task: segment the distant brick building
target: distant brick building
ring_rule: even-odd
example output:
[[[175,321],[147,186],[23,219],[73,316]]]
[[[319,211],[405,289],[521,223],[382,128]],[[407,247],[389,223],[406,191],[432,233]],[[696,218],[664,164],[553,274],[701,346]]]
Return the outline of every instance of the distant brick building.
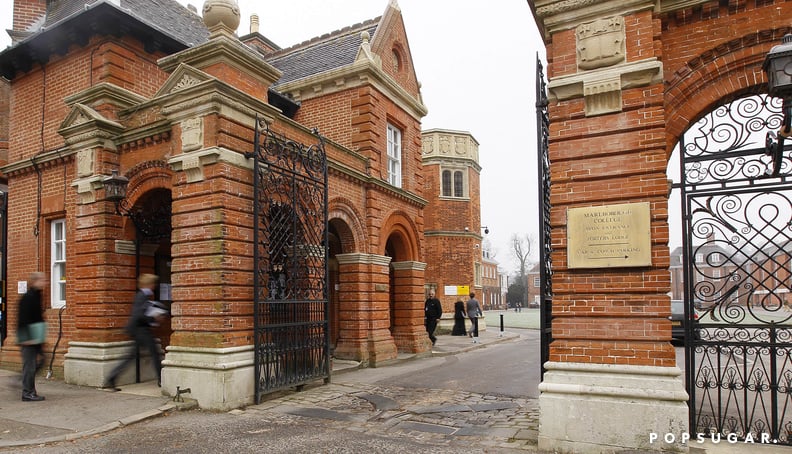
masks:
[[[161,276],[160,298],[171,303],[172,319],[160,333],[165,350],[163,389],[174,394],[176,386],[189,387],[201,406],[221,409],[250,404],[253,394],[251,181],[253,168],[244,154],[251,151],[255,115],[263,116],[274,131],[300,143],[315,143],[314,127],[325,137],[329,164],[329,338],[335,356],[374,365],[395,358],[398,352],[422,352],[431,347],[423,327],[425,174],[421,154],[421,118],[426,115],[399,8],[393,1],[380,17],[283,50],[254,30],[238,40],[227,22],[202,23],[201,17],[173,1],[124,0],[117,2],[18,0],[14,2],[14,45],[0,53],[0,72],[10,83],[9,127],[7,164],[2,168],[9,185],[8,289],[15,291],[31,271],[44,270],[53,278],[45,293],[50,340],[59,337],[54,369],[70,383],[98,386],[128,342],[123,332],[138,272],[155,272]],[[117,215],[103,183],[114,170],[129,179],[126,205],[140,214],[138,221],[165,227],[165,235],[140,236],[130,217]],[[2,362],[6,367],[19,367],[18,347],[6,342]],[[471,247],[481,237],[473,232],[461,237]],[[7,317],[12,328],[16,323],[15,306],[10,303]],[[478,192],[478,173],[469,175],[472,191]],[[471,262],[465,278],[474,281]],[[470,137],[467,149],[472,153],[475,143]],[[4,140],[0,120],[0,154]]]
[[[481,283],[482,287],[481,292],[481,302],[484,310],[497,309],[505,308],[505,300],[503,302],[500,281],[500,274],[497,260],[491,256],[491,250],[483,243],[482,248]]]

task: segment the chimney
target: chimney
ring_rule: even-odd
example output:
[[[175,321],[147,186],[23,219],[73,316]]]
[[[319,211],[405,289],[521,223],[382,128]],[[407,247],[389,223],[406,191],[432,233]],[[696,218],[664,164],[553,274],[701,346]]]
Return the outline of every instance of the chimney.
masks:
[[[252,14],[250,17],[250,32],[251,34],[255,33],[259,33],[259,18],[257,14]]]
[[[21,34],[25,32],[35,32],[43,24],[43,20],[46,15],[47,9],[47,0],[14,0],[13,5],[13,31]]]

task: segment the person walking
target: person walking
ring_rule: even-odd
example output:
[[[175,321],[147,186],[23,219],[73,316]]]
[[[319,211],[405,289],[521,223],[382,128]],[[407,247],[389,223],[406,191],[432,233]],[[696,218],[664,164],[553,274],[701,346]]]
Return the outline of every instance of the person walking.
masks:
[[[149,351],[158,382],[158,387],[161,383],[161,368],[160,351],[151,328],[157,326],[164,320],[165,311],[152,301],[155,289],[158,282],[158,276],[151,274],[142,274],[138,279],[138,285],[139,289],[134,298],[131,314],[124,331],[134,340],[134,345],[123,359],[110,373],[103,387],[112,391],[121,391],[116,386],[116,381],[125,368],[135,360],[136,354],[141,347]]]
[[[442,315],[442,305],[435,295],[435,290],[430,290],[429,297],[425,302],[425,327],[432,344],[435,345],[437,339],[434,333],[439,320]]]
[[[455,303],[454,310],[454,324],[451,335],[456,336],[463,336],[467,334],[465,326],[465,319],[467,316],[465,310],[465,303],[460,299]]]
[[[35,272],[30,275],[27,290],[20,300],[19,305],[17,333],[21,345],[22,365],[22,401],[42,401],[46,398],[37,394],[35,383],[35,376],[44,363],[43,343],[45,329],[42,304],[42,292],[47,282],[46,275],[41,272]],[[33,333],[36,329],[41,331],[40,336]]]
[[[478,336],[479,338],[478,327],[478,318],[481,314],[481,309],[480,305],[478,301],[475,297],[475,293],[471,292],[469,295],[469,299],[466,304],[466,311],[472,325],[469,334],[473,339],[473,343],[479,343]]]

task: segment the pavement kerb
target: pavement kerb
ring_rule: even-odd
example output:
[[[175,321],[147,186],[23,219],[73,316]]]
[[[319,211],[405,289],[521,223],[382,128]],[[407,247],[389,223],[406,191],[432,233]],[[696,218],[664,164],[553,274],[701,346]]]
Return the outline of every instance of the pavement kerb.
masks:
[[[457,350],[447,351],[434,351],[418,354],[411,354],[403,355],[392,360],[387,361],[376,367],[386,367],[414,360],[431,357],[442,357],[464,353],[493,344],[517,340],[520,336],[510,333],[502,336],[500,335],[493,340],[468,345]],[[341,364],[345,362],[350,363],[356,363],[347,367],[339,368],[333,371],[333,375],[335,376],[364,368],[361,362],[338,360],[333,361]]]
[[[491,340],[486,342],[480,342],[475,344],[471,344],[458,350],[445,352],[435,351],[432,352],[432,356],[442,357],[446,356],[455,355],[461,353],[465,353],[476,349],[485,347],[489,345],[494,344],[510,341],[513,341],[519,339],[519,335],[515,335],[511,334],[513,335],[498,336],[495,340]]]
[[[107,432],[132,424],[160,416],[165,413],[179,407],[175,404],[166,404],[154,410],[150,410],[126,417],[120,420],[111,422],[95,428],[73,433],[50,437],[30,440],[8,441],[0,441],[0,448],[30,446],[41,445],[79,439]]]

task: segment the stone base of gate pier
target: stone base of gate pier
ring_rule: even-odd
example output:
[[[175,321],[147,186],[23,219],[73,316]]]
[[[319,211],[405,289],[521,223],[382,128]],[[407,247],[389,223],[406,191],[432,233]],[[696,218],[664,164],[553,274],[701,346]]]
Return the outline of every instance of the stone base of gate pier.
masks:
[[[254,346],[248,346],[221,348],[208,348],[168,346],[166,357],[162,364],[162,388],[168,395],[175,396],[178,387],[183,390],[189,387],[190,393],[183,396],[196,400],[201,408],[226,411],[254,403],[255,395],[254,360]]]
[[[688,434],[688,396],[685,391],[680,369],[676,367],[635,366],[548,362],[543,381],[540,385],[540,429],[538,447],[549,452],[574,453],[612,453],[634,450],[641,452],[659,451],[688,452],[687,446],[683,441],[683,434]],[[672,439],[666,434],[672,434],[674,439],[671,443],[665,441]]]
[[[110,342],[86,342],[72,341],[64,358],[64,382],[71,384],[85,386],[99,387],[104,385],[106,379],[119,362],[129,354],[130,349],[134,348],[134,342],[130,341]],[[151,357],[147,349],[140,349],[140,381],[148,381],[156,379]],[[136,379],[134,363],[123,371],[117,379],[116,384],[121,385],[135,383]]]

